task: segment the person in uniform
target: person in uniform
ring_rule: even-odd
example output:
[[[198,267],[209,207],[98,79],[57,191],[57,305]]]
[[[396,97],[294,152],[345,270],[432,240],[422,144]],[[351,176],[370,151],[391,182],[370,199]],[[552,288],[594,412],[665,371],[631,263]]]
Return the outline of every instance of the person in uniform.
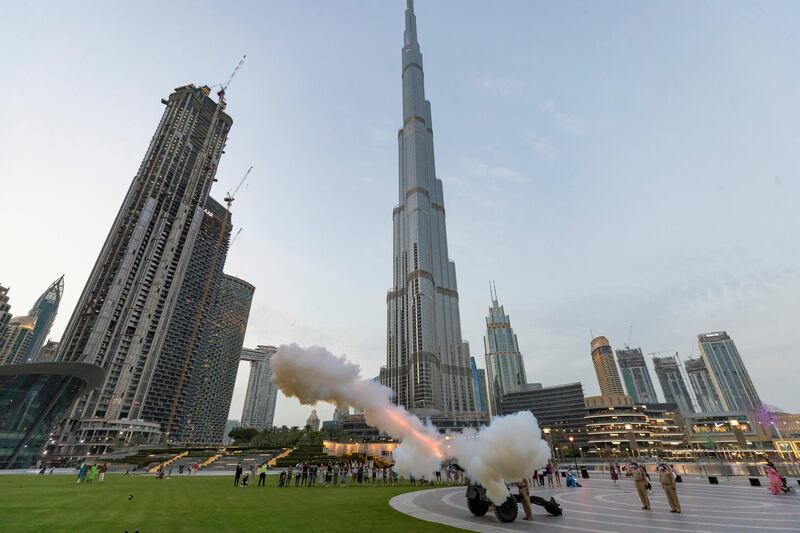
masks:
[[[266,477],[267,467],[266,462],[263,462],[259,469],[259,478],[258,485],[259,487],[266,486]]]
[[[635,462],[631,462],[629,469],[632,474],[633,480],[635,484],[637,492],[642,503],[642,509],[646,510],[650,510],[650,503],[647,488],[647,476],[644,467]]]
[[[524,478],[517,483],[519,488],[519,492],[521,497],[521,501],[525,515],[524,519],[529,521],[533,518],[530,499],[528,480]]]
[[[658,466],[659,480],[666,494],[670,507],[670,512],[675,513],[680,513],[681,511],[680,504],[678,498],[675,478],[673,470],[671,466],[665,463],[660,463]]]

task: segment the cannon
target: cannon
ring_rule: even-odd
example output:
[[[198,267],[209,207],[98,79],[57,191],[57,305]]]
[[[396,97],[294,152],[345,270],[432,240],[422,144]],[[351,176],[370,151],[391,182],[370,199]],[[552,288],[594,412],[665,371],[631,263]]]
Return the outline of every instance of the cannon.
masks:
[[[467,488],[466,496],[468,509],[475,516],[484,516],[491,508],[497,518],[500,522],[508,523],[512,522],[516,519],[518,511],[518,503],[522,498],[516,485],[509,485],[510,494],[506,500],[500,505],[495,505],[488,499],[485,488],[476,484],[470,484]],[[552,497],[548,500],[540,497],[531,495],[530,498],[531,503],[542,507],[550,514],[556,516],[561,516],[563,512],[559,503]]]

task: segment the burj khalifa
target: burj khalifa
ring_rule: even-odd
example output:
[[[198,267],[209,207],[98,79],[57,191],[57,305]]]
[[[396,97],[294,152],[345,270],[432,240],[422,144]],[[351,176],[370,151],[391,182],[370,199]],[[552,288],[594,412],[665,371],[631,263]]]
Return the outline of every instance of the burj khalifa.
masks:
[[[455,265],[448,256],[442,181],[436,177],[430,102],[425,99],[423,64],[417,36],[413,0],[407,0],[402,66],[403,126],[398,133],[399,157],[399,201],[393,212],[393,288],[387,293],[387,364],[381,371],[381,382],[393,390],[395,402],[416,413],[434,417],[459,417],[474,411],[469,357],[462,343]]]

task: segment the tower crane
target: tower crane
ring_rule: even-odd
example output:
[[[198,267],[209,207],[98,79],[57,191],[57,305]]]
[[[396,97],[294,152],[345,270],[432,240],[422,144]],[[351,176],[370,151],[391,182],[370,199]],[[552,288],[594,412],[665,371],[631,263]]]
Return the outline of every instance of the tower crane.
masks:
[[[220,86],[221,88],[217,94],[219,98],[219,105],[224,108],[226,104],[224,97],[225,97],[225,92],[235,76],[238,72],[244,63],[246,59],[246,54],[244,54],[231,74],[227,81],[223,84],[215,85],[214,87]]]
[[[246,179],[249,175],[253,168],[251,165],[235,188],[232,193],[228,191],[223,201],[227,204],[228,210],[230,209],[231,205],[235,199],[235,196]]]

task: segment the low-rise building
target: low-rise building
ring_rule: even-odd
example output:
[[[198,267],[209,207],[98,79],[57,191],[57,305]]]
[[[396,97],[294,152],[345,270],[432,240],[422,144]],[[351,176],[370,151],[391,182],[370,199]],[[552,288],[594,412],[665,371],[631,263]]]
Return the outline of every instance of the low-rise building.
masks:
[[[548,437],[554,449],[569,443],[568,437],[572,436],[577,446],[584,446],[587,440],[585,416],[586,412],[583,389],[580,382],[544,387],[540,383],[525,384],[518,390],[508,393],[502,397],[500,414],[507,415],[522,411],[531,411],[536,418],[540,427]]]

